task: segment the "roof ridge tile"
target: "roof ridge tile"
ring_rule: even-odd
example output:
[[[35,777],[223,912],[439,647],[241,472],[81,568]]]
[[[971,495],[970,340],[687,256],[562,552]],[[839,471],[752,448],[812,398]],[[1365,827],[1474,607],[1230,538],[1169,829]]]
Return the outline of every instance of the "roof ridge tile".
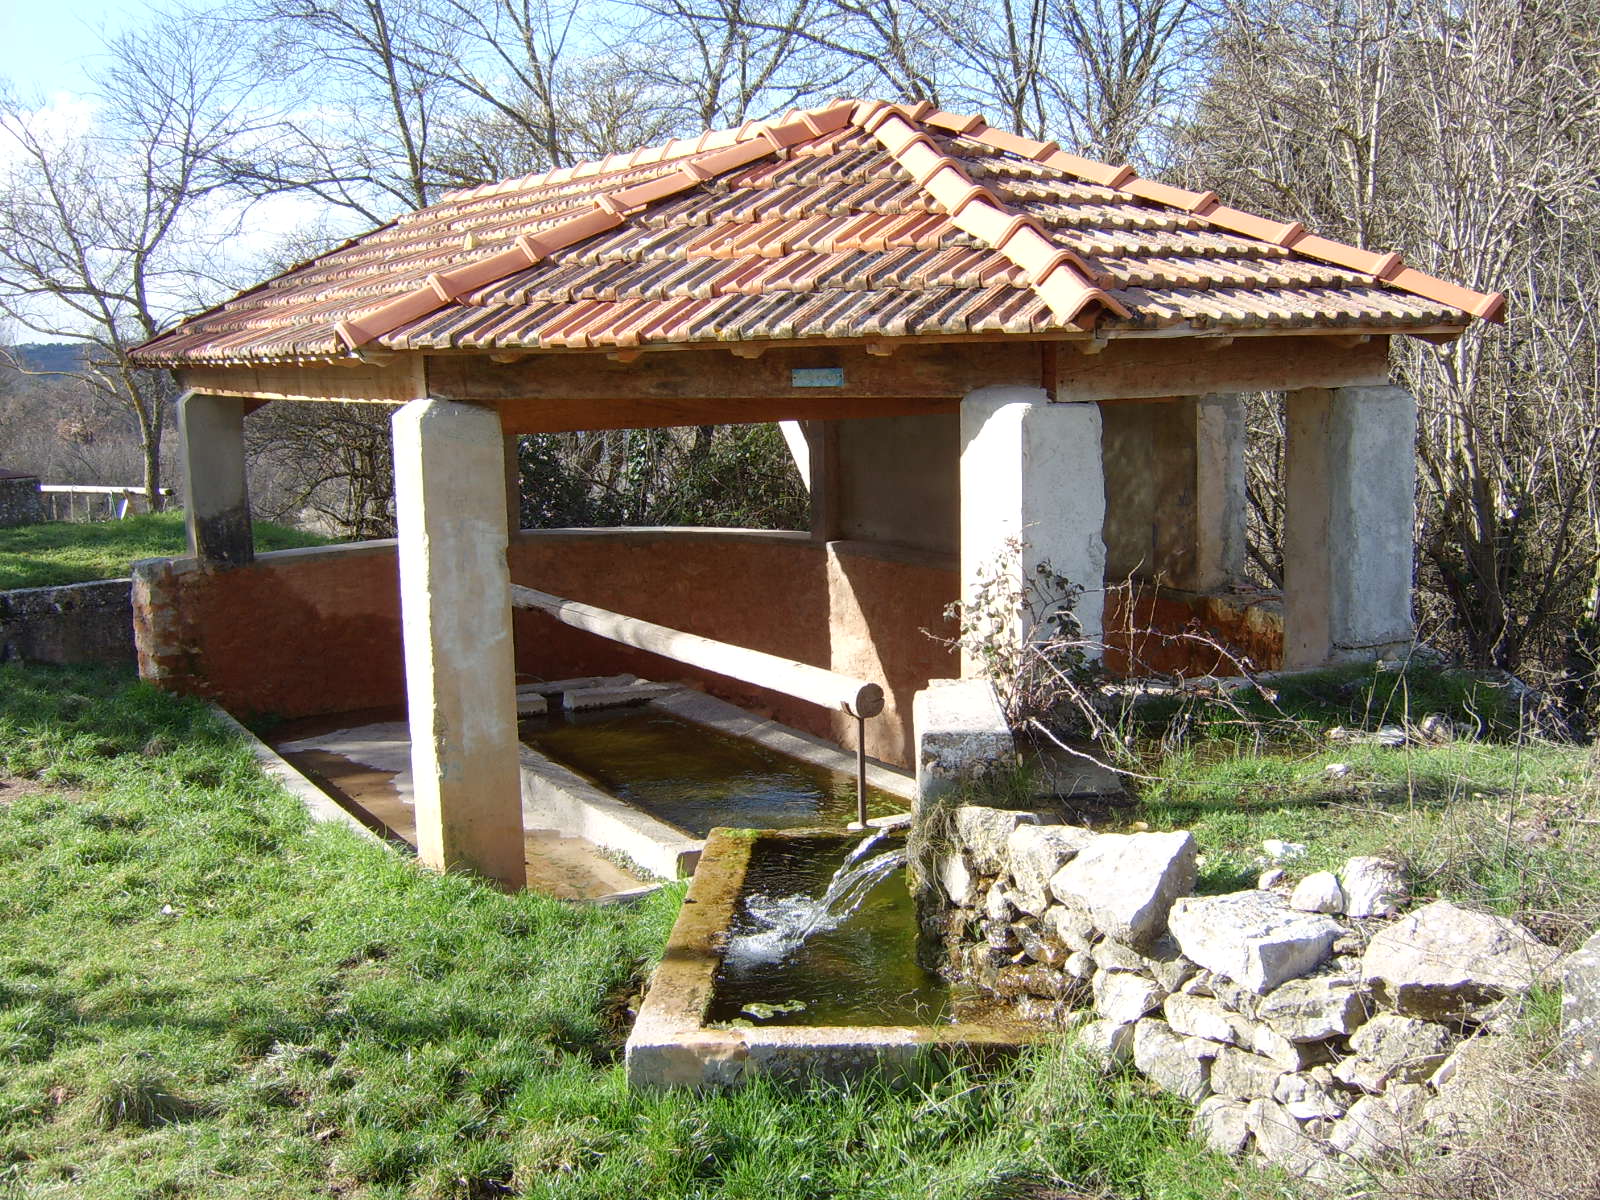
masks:
[[[1125,306],[1102,290],[1099,279],[1078,256],[1053,245],[1035,218],[1014,212],[985,187],[974,182],[953,156],[941,154],[902,109],[879,102],[857,106],[852,117],[943,207],[954,225],[1003,254],[1029,277],[1033,288],[1063,323],[1083,326],[1086,312],[1094,306],[1126,318],[1130,315]],[[1000,148],[1023,147],[1030,154],[1051,152],[1047,145],[1008,135],[1009,141]],[[919,106],[922,115],[942,116],[938,111]]]

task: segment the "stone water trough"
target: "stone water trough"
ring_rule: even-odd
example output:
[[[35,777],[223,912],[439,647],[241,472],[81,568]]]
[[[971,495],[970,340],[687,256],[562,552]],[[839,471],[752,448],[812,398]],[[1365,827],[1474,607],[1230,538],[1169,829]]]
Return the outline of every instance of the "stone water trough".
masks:
[[[838,862],[856,838],[840,836],[836,830],[747,831],[719,829],[712,833],[626,1045],[626,1062],[629,1085],[639,1088],[736,1086],[757,1076],[785,1079],[857,1077],[873,1066],[894,1073],[912,1072],[923,1059],[943,1051],[990,1058],[1012,1054],[1041,1037],[1043,1031],[986,1011],[972,1012],[958,999],[925,1024],[859,1021],[855,1023],[759,1025],[749,1021],[715,1019],[716,1009],[729,1007],[720,993],[728,984],[723,967],[731,930],[737,927],[741,903],[763,885],[752,872],[766,850],[804,843],[803,854],[816,855],[818,835],[831,839],[830,862]],[[908,919],[904,932],[911,946],[915,941],[915,929]]]

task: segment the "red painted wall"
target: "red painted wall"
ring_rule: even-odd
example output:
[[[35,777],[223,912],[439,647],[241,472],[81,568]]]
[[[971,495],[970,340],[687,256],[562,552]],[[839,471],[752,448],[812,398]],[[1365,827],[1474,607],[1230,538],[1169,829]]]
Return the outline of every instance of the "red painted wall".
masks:
[[[819,544],[802,535],[651,528],[647,530],[526,531],[513,537],[508,557],[514,582],[710,637],[882,681],[890,700],[884,715],[869,723],[869,752],[890,762],[910,762],[910,696],[930,678],[955,674],[955,658],[922,630],[943,630],[942,610],[958,587],[954,566],[929,556],[855,543]],[[404,699],[397,560],[393,541],[262,554],[251,567],[208,572],[190,560],[157,560],[138,566],[135,587],[135,623],[142,675],[172,689],[212,696],[234,712],[300,717],[397,704]],[[702,672],[571,629],[540,613],[515,614],[517,672],[531,679],[630,671],[652,679],[686,681],[822,736],[839,737],[846,727],[815,706]]]

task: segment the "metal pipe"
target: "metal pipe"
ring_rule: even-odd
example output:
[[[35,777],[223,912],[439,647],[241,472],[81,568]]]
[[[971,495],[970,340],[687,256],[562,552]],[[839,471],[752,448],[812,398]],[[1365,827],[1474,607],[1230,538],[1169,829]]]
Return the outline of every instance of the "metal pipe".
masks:
[[[867,760],[865,740],[865,718],[857,714],[856,720],[857,744],[857,820],[863,830],[867,827],[868,814],[867,805]]]

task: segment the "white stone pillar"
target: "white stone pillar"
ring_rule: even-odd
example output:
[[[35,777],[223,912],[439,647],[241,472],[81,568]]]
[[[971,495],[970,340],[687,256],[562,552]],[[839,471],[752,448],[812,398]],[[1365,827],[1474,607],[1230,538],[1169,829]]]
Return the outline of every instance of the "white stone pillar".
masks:
[[[1212,394],[1197,398],[1195,409],[1196,464],[1194,521],[1196,549],[1191,587],[1198,591],[1221,590],[1244,578],[1246,563],[1245,537],[1246,527],[1245,422],[1243,404],[1237,395]]]
[[[969,394],[961,404],[960,504],[962,599],[970,605],[982,584],[1002,574],[1013,586],[1026,586],[1042,562],[1083,589],[1075,609],[1085,640],[1097,644],[1102,635],[1106,549],[1101,535],[1105,516],[1105,488],[1101,452],[1101,416],[1094,403],[1049,403],[1042,389],[994,386]],[[1045,614],[1036,612],[1032,624],[1022,611],[1004,615],[1016,636],[1027,636]],[[963,655],[963,675],[977,674],[979,663]],[[1013,537],[1023,543],[1020,559],[1006,550]]]
[[[1288,396],[1285,466],[1284,574],[1285,667],[1300,668],[1376,657],[1409,642],[1413,635],[1411,608],[1415,471],[1416,407],[1410,394],[1395,386],[1297,390]]]
[[[426,865],[441,870],[469,869],[513,889],[525,884],[511,611],[507,559],[507,510],[503,443],[498,415],[491,409],[433,398],[409,402],[393,417],[396,495],[403,630],[419,856]]]
[[[243,434],[244,400],[189,391],[178,402],[178,420],[184,472],[185,521],[190,555],[206,564],[217,566],[240,566],[254,561],[253,538],[247,486]]]

